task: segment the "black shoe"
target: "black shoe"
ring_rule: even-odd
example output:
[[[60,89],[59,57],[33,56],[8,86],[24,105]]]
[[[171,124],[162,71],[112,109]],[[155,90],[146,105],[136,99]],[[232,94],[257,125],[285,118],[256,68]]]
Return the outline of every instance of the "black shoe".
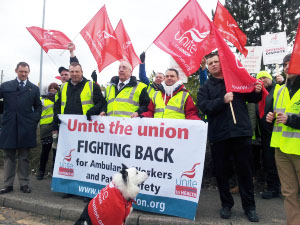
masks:
[[[84,197],[83,200],[85,202],[89,202],[92,198]]]
[[[40,171],[39,172],[37,176],[36,175],[37,180],[42,180],[44,177],[44,172]]]
[[[22,186],[21,185],[20,190],[24,193],[31,193],[31,188],[26,185]]]
[[[13,191],[13,186],[9,186],[5,187],[1,189],[0,190],[0,194],[8,193]]]
[[[263,199],[270,199],[275,198],[280,196],[280,192],[276,191],[266,191],[262,193],[261,196]]]
[[[249,210],[245,211],[245,214],[250,222],[259,222],[259,219],[257,215],[255,210]]]
[[[221,218],[225,219],[229,219],[231,216],[231,208],[227,207],[223,207],[220,211],[220,214]]]
[[[69,198],[73,196],[72,194],[64,193],[62,196],[62,198]]]

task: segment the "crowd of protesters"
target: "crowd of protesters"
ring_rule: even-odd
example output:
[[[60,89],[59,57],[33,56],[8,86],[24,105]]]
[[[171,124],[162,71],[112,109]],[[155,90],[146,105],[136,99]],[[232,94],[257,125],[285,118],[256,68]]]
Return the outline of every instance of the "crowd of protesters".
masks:
[[[221,65],[218,54],[214,52],[202,60],[199,70],[200,87],[197,95],[196,106],[188,91],[180,80],[178,71],[173,68],[168,69],[165,73],[157,72],[152,83],[146,76],[145,63],[145,52],[140,55],[141,63],[139,67],[139,82],[132,74],[133,67],[127,62],[122,61],[119,66],[118,75],[112,78],[103,95],[97,81],[96,71],[92,72],[92,82],[84,77],[82,67],[74,54],[74,44],[69,45],[70,55],[70,68],[60,67],[59,71],[62,84],[50,83],[46,93],[40,97],[38,87],[31,83],[28,78],[30,71],[29,65],[24,62],[19,62],[15,70],[17,75],[16,79],[3,83],[0,87],[0,109],[3,114],[0,138],[0,148],[4,150],[4,187],[0,190],[0,194],[11,192],[13,188],[17,159],[18,163],[17,173],[19,178],[21,192],[30,193],[29,180],[29,149],[36,146],[36,129],[39,121],[40,127],[40,137],[42,145],[39,169],[36,179],[43,180],[49,153],[53,148],[53,162],[52,171],[54,165],[59,124],[58,114],[70,114],[85,115],[89,121],[92,115],[126,117],[144,117],[200,120],[205,118],[208,123],[208,143],[211,149],[213,164],[221,202],[220,216],[225,219],[229,219],[234,202],[230,191],[229,180],[236,172],[238,187],[244,212],[250,222],[258,222],[254,197],[253,175],[255,171],[254,161],[259,160],[252,155],[262,155],[263,167],[267,185],[267,189],[260,196],[265,199],[271,199],[283,195],[287,218],[287,224],[300,224],[300,200],[299,196],[300,174],[300,76],[288,74],[290,55],[286,56],[283,61],[284,73],[286,78],[278,74],[275,79],[266,71],[259,72],[256,76],[257,80],[253,93],[238,93],[226,92]],[[268,90],[263,118],[259,117],[258,103],[262,98],[262,85]],[[235,119],[232,114],[232,107],[235,113]]]

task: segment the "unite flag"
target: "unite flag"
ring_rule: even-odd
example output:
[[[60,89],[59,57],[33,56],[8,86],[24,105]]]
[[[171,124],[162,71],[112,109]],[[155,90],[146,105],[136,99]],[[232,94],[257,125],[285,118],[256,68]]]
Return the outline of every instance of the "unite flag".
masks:
[[[122,19],[121,19],[118,24],[115,30],[116,36],[118,40],[119,41],[123,56],[123,59],[129,62],[133,68],[137,65],[141,63],[140,59],[136,54],[133,47],[132,43],[125,29]]]
[[[122,52],[114,30],[110,22],[106,9],[104,5],[97,13],[81,31],[80,33],[85,41],[86,41],[97,63],[99,72],[101,72],[105,67],[118,60],[122,59]]]
[[[213,22],[220,32],[223,38],[224,38],[230,42],[246,57],[248,53],[248,51],[245,47],[247,40],[247,36],[240,30],[236,21],[235,20],[224,6],[218,1],[217,6],[216,12],[215,13]]]
[[[187,76],[192,74],[199,69],[202,58],[216,48],[213,39],[213,37],[210,32],[212,27],[212,23],[203,11],[200,6],[196,0],[190,0],[173,19],[154,41],[153,43],[158,47],[167,53],[170,54],[179,65]]]
[[[199,68],[202,57],[208,54],[218,47],[219,57],[227,93],[228,92],[233,92],[246,93],[253,92],[255,88],[256,79],[250,76],[250,75],[230,49],[224,40],[221,34],[213,23],[207,17],[196,0],[190,0],[163,31],[156,39],[154,42],[157,46],[174,58],[188,76]],[[263,97],[260,103],[260,116],[262,117],[264,112],[265,98],[268,94],[267,90],[263,87],[262,92]]]
[[[289,68],[288,73],[292,74],[296,74],[300,75],[300,19],[299,21],[298,28],[294,44],[293,50],[290,61],[289,66]]]
[[[39,44],[46,53],[51,49],[68,49],[68,45],[71,41],[65,34],[59,31],[55,30],[47,30],[39,27],[33,26],[29,27],[26,27],[26,28]]]

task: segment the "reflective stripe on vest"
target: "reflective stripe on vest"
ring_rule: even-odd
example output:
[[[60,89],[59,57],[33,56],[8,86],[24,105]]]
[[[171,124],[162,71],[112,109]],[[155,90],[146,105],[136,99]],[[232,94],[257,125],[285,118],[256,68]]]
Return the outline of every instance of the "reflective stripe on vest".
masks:
[[[282,96],[280,101],[279,102],[280,95],[284,89],[285,87],[285,85],[281,86],[280,85],[276,85],[273,95],[274,101],[273,107],[274,109],[273,111],[277,113],[281,112],[283,113],[285,112],[285,108],[279,108],[279,103],[281,106],[282,100]],[[270,144],[271,147],[275,147],[279,148],[280,144],[280,138],[282,134],[282,130],[283,124],[277,124],[275,120],[273,128],[272,136]]]
[[[185,114],[184,109],[185,103],[189,95],[189,93],[185,91],[180,91],[176,93],[176,95],[169,99],[169,100],[166,106],[165,104],[162,95],[163,94],[159,91],[155,91],[152,100],[155,106],[154,118],[162,118],[181,119],[185,119]]]
[[[93,99],[93,82],[91,81],[87,81],[85,84],[83,89],[80,94],[81,103],[82,107],[83,115],[86,115],[87,111],[94,106]],[[61,114],[64,114],[64,111],[67,100],[67,94],[68,82],[65,83],[61,85]]]
[[[148,94],[150,99],[152,98],[155,92],[155,90],[152,85],[152,84],[151,82],[148,86],[147,91]]]
[[[107,115],[112,116],[125,117],[129,117],[135,112],[139,109],[139,98],[142,91],[146,86],[145,84],[139,82],[136,86],[133,87],[125,86],[121,89],[116,98],[116,86],[113,84],[109,85],[106,89],[107,110]]]
[[[284,125],[283,124],[282,136],[280,139],[280,150],[285,153],[288,154],[300,155],[300,129],[295,129],[291,127]],[[294,115],[300,118],[300,89],[298,89],[298,90],[293,96],[291,100],[289,95],[287,104],[285,104],[286,108],[286,115]]]
[[[51,124],[53,120],[54,112],[53,110],[54,104],[51,100],[47,99],[41,99],[42,105],[42,112],[40,121],[40,125],[49,124]]]

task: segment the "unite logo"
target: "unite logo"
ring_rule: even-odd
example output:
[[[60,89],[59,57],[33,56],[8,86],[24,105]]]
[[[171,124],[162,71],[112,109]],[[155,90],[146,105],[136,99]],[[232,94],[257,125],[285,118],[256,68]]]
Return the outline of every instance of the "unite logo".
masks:
[[[127,50],[132,43],[131,41],[128,41],[123,44],[123,49],[126,50]]]
[[[44,45],[42,46],[45,46],[53,44],[53,42],[57,42],[55,40],[56,37],[53,32],[49,31],[45,31],[45,33],[44,31],[41,37],[41,40],[43,40],[46,42],[42,44]]]
[[[197,51],[197,43],[199,43],[203,41],[207,36],[210,32],[211,31],[208,31],[201,33],[196,29],[194,28],[192,28],[187,31],[186,31],[181,35],[180,36],[180,31],[177,32],[174,37],[177,42],[178,40],[178,44],[175,44],[175,47],[184,54],[189,57]],[[179,43],[180,45],[180,46],[178,45]]]
[[[72,177],[74,176],[74,172],[73,165],[74,164],[70,163],[72,158],[72,152],[76,150],[75,149],[71,149],[68,154],[64,157],[63,162],[60,162],[60,164],[58,174],[61,175],[68,176],[72,176]]]
[[[104,30],[105,31],[100,32],[102,31],[98,31],[96,35],[97,37],[97,41],[102,51],[103,49],[104,48],[106,44],[105,42],[106,40],[104,39],[107,39],[112,38],[116,40],[116,38],[112,35],[108,33],[108,32]]]
[[[176,179],[175,195],[181,195],[190,197],[197,198],[197,181],[193,180],[196,174],[196,166],[200,165],[200,163],[195,163],[192,168],[193,169],[183,172],[179,180]]]
[[[238,26],[234,24],[230,24],[227,20],[227,26],[232,29],[233,28],[237,28]]]

